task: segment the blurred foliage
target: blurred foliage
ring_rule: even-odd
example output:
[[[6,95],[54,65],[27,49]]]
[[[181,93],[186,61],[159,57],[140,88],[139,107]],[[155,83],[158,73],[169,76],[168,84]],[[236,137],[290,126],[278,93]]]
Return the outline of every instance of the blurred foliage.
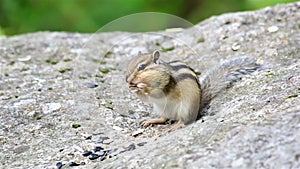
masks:
[[[0,34],[11,35],[37,31],[58,31],[85,32],[91,33],[96,31],[103,26],[108,23],[123,16],[135,13],[144,12],[161,12],[175,15],[185,19],[194,24],[210,16],[228,12],[252,10],[281,3],[293,2],[297,0],[209,0],[0,0]],[[150,26],[154,24],[167,24],[144,19],[140,21],[139,25]]]

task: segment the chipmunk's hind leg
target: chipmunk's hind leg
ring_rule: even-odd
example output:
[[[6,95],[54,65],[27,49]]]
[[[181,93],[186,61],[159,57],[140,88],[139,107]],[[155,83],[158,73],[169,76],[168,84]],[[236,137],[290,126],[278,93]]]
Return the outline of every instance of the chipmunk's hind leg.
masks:
[[[172,125],[170,129],[169,128],[168,132],[174,131],[185,126],[184,122],[181,120],[179,120],[179,121]]]
[[[145,128],[151,126],[155,124],[161,124],[166,122],[167,120],[167,118],[163,117],[159,117],[161,118],[158,118],[146,120],[141,121],[141,126]]]

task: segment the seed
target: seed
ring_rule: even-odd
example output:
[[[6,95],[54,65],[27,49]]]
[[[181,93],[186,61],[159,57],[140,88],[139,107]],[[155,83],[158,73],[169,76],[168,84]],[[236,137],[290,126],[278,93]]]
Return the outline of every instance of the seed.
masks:
[[[72,123],[72,128],[78,128],[82,126],[80,124],[74,123],[73,125]]]

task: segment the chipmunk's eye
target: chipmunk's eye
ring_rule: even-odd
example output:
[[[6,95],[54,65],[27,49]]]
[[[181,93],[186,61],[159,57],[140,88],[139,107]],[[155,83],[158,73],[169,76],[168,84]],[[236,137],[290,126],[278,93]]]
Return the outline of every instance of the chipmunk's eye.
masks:
[[[146,68],[146,64],[142,64],[138,66],[138,71],[144,70]]]

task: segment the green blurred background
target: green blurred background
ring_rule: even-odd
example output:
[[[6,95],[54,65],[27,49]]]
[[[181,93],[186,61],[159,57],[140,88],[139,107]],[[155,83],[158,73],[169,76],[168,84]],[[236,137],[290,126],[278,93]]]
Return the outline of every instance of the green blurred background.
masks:
[[[213,15],[217,15],[222,13],[239,11],[252,10],[258,9],[267,6],[272,6],[281,3],[295,2],[297,0],[0,0],[0,35],[12,35],[38,31],[63,31],[89,33],[95,32],[104,25],[120,17],[139,12],[161,12],[175,15],[185,19],[194,24]],[[152,24],[145,19],[143,25]]]

